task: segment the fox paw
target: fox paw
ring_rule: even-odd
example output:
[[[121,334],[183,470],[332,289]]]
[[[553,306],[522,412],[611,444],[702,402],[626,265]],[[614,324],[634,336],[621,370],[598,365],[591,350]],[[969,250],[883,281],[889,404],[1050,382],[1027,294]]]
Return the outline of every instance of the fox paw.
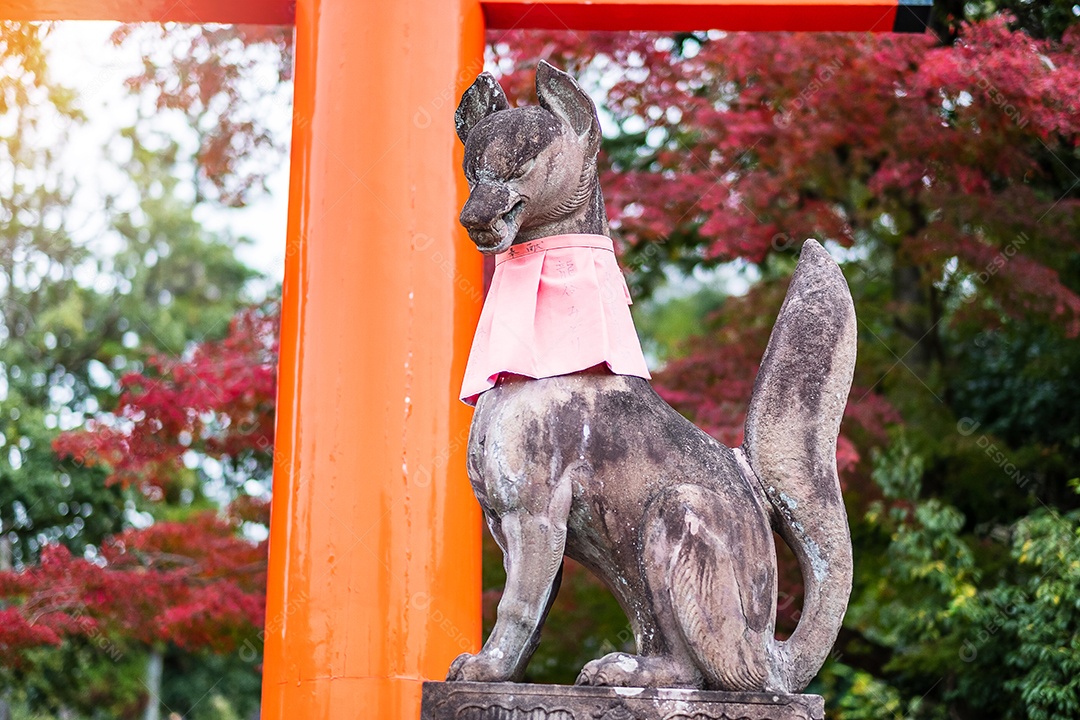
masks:
[[[510,680],[510,674],[502,663],[482,652],[476,655],[467,653],[460,655],[452,662],[447,675],[446,681],[502,682]]]
[[[582,669],[576,681],[578,685],[625,687],[673,687],[702,688],[702,677],[695,669],[681,667],[672,659],[661,656],[638,656],[617,652],[589,662]]]

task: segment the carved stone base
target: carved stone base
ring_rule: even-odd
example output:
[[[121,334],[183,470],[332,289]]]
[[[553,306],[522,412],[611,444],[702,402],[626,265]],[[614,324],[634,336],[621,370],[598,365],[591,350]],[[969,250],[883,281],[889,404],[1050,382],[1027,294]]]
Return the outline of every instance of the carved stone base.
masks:
[[[824,700],[818,695],[790,695],[767,693],[735,693],[671,689],[615,688],[505,683],[445,682],[426,682],[423,686],[421,720],[824,720]]]

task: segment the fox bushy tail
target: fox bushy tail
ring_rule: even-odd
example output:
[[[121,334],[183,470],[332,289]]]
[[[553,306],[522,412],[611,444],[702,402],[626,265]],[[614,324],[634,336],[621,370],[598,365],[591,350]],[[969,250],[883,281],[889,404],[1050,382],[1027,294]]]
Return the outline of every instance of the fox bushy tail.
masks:
[[[802,612],[796,629],[787,641],[777,641],[771,649],[768,687],[773,691],[797,692],[805,688],[821,668],[839,632],[851,590],[852,560],[849,528],[836,468],[836,443],[853,376],[856,348],[856,321],[850,292],[840,269],[818,242],[807,239],[765,352],[748,409],[743,452],[769,500],[773,525],[798,558],[805,589]]]

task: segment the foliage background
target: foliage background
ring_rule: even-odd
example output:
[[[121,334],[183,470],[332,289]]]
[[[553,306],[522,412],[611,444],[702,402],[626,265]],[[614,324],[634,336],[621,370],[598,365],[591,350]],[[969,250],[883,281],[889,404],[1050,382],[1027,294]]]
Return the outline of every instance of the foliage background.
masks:
[[[601,101],[607,206],[636,300],[634,311],[664,397],[718,438],[737,445],[753,377],[804,237],[821,239],[843,265],[860,317],[859,364],[838,450],[855,547],[857,573],[850,609],[834,653],[811,690],[826,695],[830,718],[1071,718],[1080,714],[1080,501],[1078,497],[1080,330],[1080,35],[1074,3],[981,3],[939,2],[926,36],[516,33],[490,35],[488,61],[515,103],[529,102],[536,57],[567,68]],[[2,343],[0,347],[0,717],[248,717],[257,715],[276,321],[273,296],[235,255],[242,239],[206,229],[198,209],[240,207],[258,195],[287,145],[266,126],[250,91],[254,74],[272,72],[278,88],[289,87],[292,39],[288,32],[218,27],[122,27],[114,41],[145,50],[146,62],[128,85],[143,110],[136,124],[120,131],[106,160],[127,179],[127,190],[103,199],[105,246],[82,243],[70,201],[75,188],[59,152],[71,127],[85,121],[77,93],[50,76],[38,26],[0,26],[0,152],[9,171],[0,172]],[[570,683],[583,662],[615,649],[632,649],[626,620],[605,590],[571,563],[528,679]],[[781,630],[798,620],[799,578],[790,556],[782,552]],[[485,552],[485,615],[490,626],[502,581],[498,550],[488,541]],[[184,142],[154,122],[165,115],[184,119]]]

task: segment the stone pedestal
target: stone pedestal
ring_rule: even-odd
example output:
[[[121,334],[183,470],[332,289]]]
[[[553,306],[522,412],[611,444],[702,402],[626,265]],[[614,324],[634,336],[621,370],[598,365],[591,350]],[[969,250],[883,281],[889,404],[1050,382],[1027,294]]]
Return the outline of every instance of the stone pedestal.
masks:
[[[735,693],[672,689],[617,688],[505,683],[444,682],[426,682],[423,686],[421,720],[824,720],[823,698],[815,695],[791,695],[768,693]]]

